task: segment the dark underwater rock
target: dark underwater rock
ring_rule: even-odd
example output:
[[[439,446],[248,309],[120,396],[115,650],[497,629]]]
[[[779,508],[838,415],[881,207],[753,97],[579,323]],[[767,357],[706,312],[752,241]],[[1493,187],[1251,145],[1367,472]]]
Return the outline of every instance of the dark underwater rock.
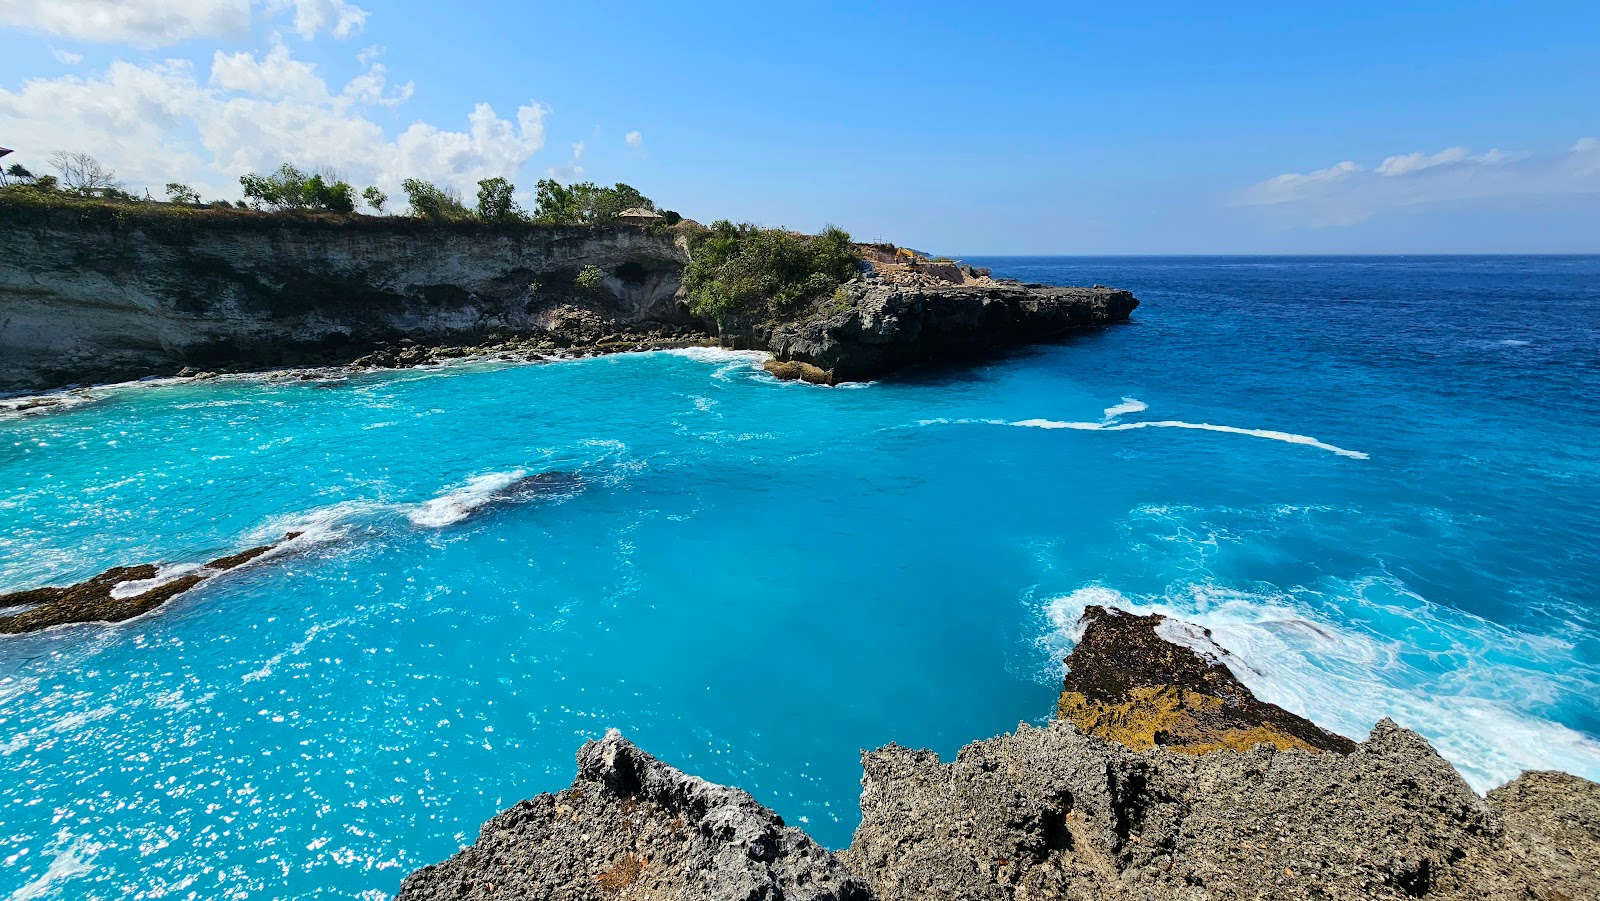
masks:
[[[0,634],[20,634],[71,623],[120,622],[145,614],[206,580],[251,561],[302,534],[290,531],[277,543],[255,547],[214,560],[195,570],[154,585],[137,594],[118,597],[114,592],[120,585],[156,579],[160,572],[156,565],[150,564],[113,568],[86,581],[65,587],[46,587],[0,595]]]
[[[399,901],[543,899],[707,899],[791,901],[866,901],[870,896],[864,882],[844,868],[834,856],[741,790],[716,785],[686,774],[644,753],[613,730],[601,741],[586,743],[578,754],[578,774],[570,789],[525,800],[485,823],[476,842],[447,861],[412,873],[400,887]]]

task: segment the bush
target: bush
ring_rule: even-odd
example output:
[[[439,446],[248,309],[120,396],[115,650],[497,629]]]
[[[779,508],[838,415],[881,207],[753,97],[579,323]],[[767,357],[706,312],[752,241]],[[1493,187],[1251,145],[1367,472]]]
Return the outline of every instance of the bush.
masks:
[[[265,176],[252,173],[240,177],[245,199],[258,208],[262,206],[275,210],[313,210],[343,213],[352,213],[355,207],[354,189],[345,181],[336,179],[331,183],[321,174],[308,175],[291,164],[285,163],[275,172]]]
[[[378,214],[382,214],[384,205],[386,204],[388,199],[387,195],[376,186],[369,186],[363,190],[361,195],[368,205]]]
[[[407,195],[413,215],[437,221],[449,221],[469,219],[472,215],[464,206],[459,195],[454,188],[437,186],[429,182],[416,179],[406,179],[402,186]]]
[[[586,294],[595,294],[601,289],[604,276],[604,272],[595,265],[589,265],[582,268],[574,279],[574,286],[580,291]]]
[[[736,225],[721,219],[697,240],[684,276],[692,310],[701,317],[722,323],[732,314],[783,313],[833,293],[841,284],[858,274],[860,259],[847,232],[831,226],[818,235],[808,237],[777,229],[763,229],[747,224]]]

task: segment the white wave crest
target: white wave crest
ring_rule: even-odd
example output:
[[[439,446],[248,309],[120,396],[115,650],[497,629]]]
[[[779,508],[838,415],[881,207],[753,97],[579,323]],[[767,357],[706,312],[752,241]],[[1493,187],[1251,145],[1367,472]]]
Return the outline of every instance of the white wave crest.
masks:
[[[1035,643],[1049,658],[1049,679],[1059,678],[1062,659],[1081,637],[1080,617],[1089,605],[1112,606],[1137,615],[1156,613],[1172,618],[1158,629],[1161,636],[1224,663],[1258,696],[1359,741],[1382,716],[1425,735],[1479,792],[1500,785],[1527,769],[1559,769],[1592,779],[1600,778],[1600,741],[1526,711],[1527,699],[1552,697],[1562,677],[1560,659],[1571,651],[1558,640],[1521,634],[1487,621],[1438,608],[1382,578],[1343,583],[1338,601],[1361,616],[1347,624],[1334,624],[1292,594],[1229,589],[1207,583],[1178,585],[1160,597],[1131,597],[1103,585],[1090,585],[1048,600],[1041,609],[1042,633]],[[1424,670],[1410,644],[1425,634],[1452,645],[1449,670]],[[1357,624],[1384,616],[1407,618],[1407,641],[1392,639]]]
[[[44,896],[55,888],[57,884],[88,873],[92,868],[92,862],[101,847],[82,837],[73,838],[64,831],[57,835],[54,845],[57,849],[44,872],[34,879],[16,889],[9,897],[7,901],[30,901]]]
[[[441,528],[461,521],[495,500],[498,495],[527,476],[527,470],[518,469],[505,472],[493,472],[469,478],[465,484],[417,506],[405,514],[412,524],[425,528]]]
[[[116,584],[110,591],[110,597],[117,599],[132,598],[206,568],[201,564],[189,563],[159,566],[156,576],[148,579],[127,581]]]
[[[750,364],[760,364],[770,358],[770,354],[761,351],[732,349],[719,347],[688,347],[663,350],[659,352],[664,354],[683,357],[697,362],[718,363],[740,362]]]
[[[1144,404],[1130,398],[1123,403],[1106,409],[1104,420],[1099,422],[1065,421],[1042,419],[1031,419],[1012,422],[1013,426],[1044,429],[1065,429],[1087,431],[1124,431],[1147,428],[1172,428],[1208,431],[1262,438],[1313,447],[1354,459],[1369,459],[1369,454],[1339,447],[1308,436],[1267,429],[1254,429],[1231,426],[1173,420],[1124,422],[1118,421],[1118,417],[1126,413],[1140,412],[1148,407]]]
[[[1103,412],[1103,421],[1108,423],[1119,419],[1122,415],[1142,412],[1148,409],[1148,405],[1138,399],[1130,397],[1124,397],[1120,403],[1107,408]]]

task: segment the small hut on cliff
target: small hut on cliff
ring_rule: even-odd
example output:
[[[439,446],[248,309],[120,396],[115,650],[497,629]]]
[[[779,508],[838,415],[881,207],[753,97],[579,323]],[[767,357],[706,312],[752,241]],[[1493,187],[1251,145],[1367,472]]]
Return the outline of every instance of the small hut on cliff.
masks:
[[[624,209],[618,216],[618,221],[623,223],[637,225],[649,225],[655,222],[662,221],[664,217],[654,211],[640,207]]]

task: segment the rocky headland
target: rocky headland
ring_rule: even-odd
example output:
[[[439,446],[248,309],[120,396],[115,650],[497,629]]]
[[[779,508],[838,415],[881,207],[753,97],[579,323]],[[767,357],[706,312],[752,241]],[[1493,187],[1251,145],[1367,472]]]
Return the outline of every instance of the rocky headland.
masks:
[[[1125,320],[1138,303],[1129,293],[1110,289],[1059,289],[998,280],[954,263],[919,260],[871,267],[822,300],[774,317],[712,319],[695,314],[683,282],[696,226],[560,226],[471,222],[434,223],[414,218],[211,211],[193,217],[128,207],[35,207],[7,202],[0,211],[0,234],[9,262],[0,269],[0,394],[149,377],[331,366],[408,367],[467,357],[545,359],[708,344],[771,351],[777,375],[827,383],[872,378],[911,364],[967,357],[1007,344],[1048,340],[1072,331]]]
[[[948,764],[931,752],[891,746],[863,753],[862,819],[850,848],[831,854],[739,789],[714,785],[659,762],[614,731],[582,748],[573,787],[522,802],[486,823],[474,845],[405,879],[399,901],[442,899],[879,899],[883,901],[1097,899],[1196,901],[1215,899],[1481,899],[1575,901],[1600,897],[1600,785],[1558,772],[1530,772],[1482,797],[1420,736],[1384,719],[1358,744],[1253,696],[1228,668],[1228,654],[1188,625],[1091,606],[1052,722],[965,746]]]

